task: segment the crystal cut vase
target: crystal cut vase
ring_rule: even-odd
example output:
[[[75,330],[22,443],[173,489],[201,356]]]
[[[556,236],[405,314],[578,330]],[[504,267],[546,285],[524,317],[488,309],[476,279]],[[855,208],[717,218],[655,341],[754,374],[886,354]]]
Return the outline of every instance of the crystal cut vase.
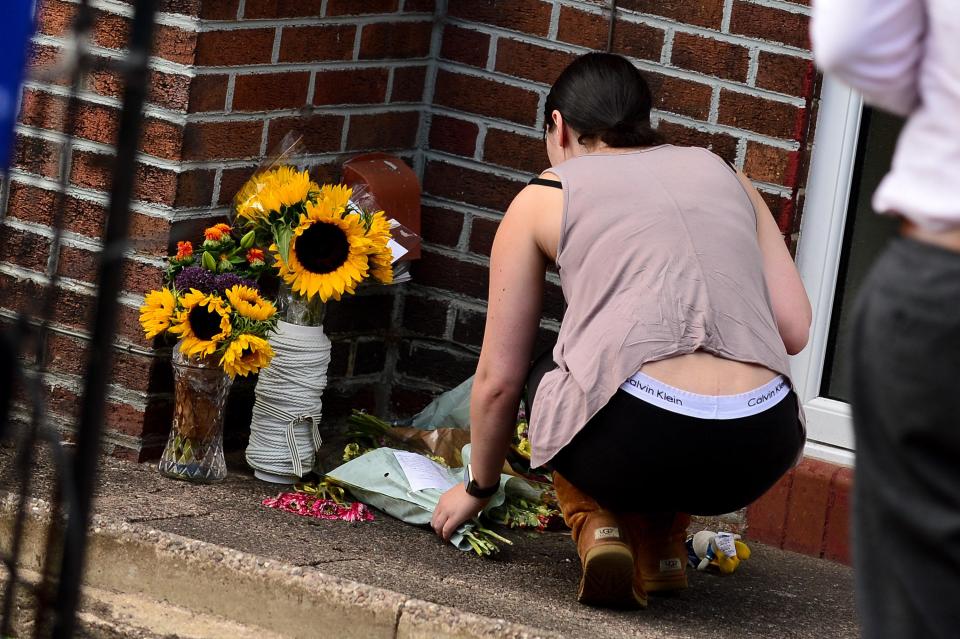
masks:
[[[182,354],[178,345],[174,350],[172,360],[175,388],[175,404],[173,425],[159,465],[160,474],[176,479],[199,483],[208,483],[223,480],[227,473],[223,447],[223,432],[225,407],[232,380],[217,363],[216,358],[189,358]]]

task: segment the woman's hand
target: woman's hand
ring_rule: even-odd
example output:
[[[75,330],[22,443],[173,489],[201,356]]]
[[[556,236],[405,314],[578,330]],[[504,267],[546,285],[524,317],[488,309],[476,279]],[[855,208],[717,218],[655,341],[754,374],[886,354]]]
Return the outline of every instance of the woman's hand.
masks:
[[[431,525],[435,532],[446,541],[449,541],[453,533],[464,523],[478,516],[478,515],[488,502],[490,498],[476,498],[467,493],[463,484],[459,483],[441,496],[432,518]]]

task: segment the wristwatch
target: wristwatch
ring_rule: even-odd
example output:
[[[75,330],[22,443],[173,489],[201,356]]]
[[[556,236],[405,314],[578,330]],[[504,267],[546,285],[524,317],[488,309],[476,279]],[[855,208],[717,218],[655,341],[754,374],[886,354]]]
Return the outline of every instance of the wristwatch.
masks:
[[[464,484],[466,493],[474,497],[482,499],[490,497],[496,493],[500,485],[499,481],[488,487],[480,487],[473,477],[471,466],[469,464],[464,467]]]

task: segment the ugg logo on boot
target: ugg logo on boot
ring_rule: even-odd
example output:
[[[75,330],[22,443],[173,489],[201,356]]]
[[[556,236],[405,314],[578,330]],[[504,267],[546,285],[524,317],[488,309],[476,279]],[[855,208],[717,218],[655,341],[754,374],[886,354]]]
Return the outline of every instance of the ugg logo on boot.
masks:
[[[661,559],[659,563],[660,563],[660,572],[678,571],[683,569],[682,561],[678,558],[670,558],[668,559]]]
[[[615,538],[619,539],[620,537],[619,529],[616,527],[604,527],[598,528],[595,532],[595,540],[599,540],[606,539]]]

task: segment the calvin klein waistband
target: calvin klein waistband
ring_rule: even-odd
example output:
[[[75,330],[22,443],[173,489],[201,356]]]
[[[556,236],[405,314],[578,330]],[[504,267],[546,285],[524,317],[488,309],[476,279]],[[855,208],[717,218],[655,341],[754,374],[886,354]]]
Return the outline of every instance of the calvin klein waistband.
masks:
[[[638,372],[626,380],[619,388],[642,400],[672,412],[699,418],[725,420],[745,417],[763,412],[780,402],[792,390],[788,380],[781,375],[760,387],[742,394],[713,396],[693,393],[673,387],[642,373]]]

